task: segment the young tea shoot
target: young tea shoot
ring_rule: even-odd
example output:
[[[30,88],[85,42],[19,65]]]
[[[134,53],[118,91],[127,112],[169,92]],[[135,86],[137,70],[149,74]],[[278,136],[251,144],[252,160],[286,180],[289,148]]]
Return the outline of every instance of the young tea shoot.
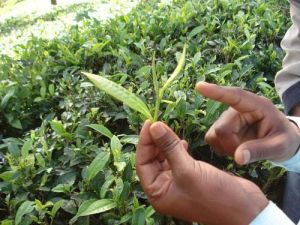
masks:
[[[154,112],[153,116],[148,106],[137,96],[120,85],[108,79],[101,76],[85,72],[82,72],[96,87],[120,101],[132,109],[140,113],[148,119],[149,119],[153,122],[158,120],[159,116],[159,111],[161,102],[165,91],[178,77],[185,64],[186,50],[187,46],[184,45],[183,51],[176,67],[172,74],[164,84],[160,86],[158,81],[158,77],[156,72],[155,59],[155,53],[152,61],[152,72],[154,89],[156,96],[156,100]]]

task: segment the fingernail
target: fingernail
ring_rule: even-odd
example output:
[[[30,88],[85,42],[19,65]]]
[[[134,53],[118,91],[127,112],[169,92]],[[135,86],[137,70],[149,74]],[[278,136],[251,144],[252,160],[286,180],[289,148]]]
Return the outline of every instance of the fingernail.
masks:
[[[251,154],[250,156],[250,151],[248,150],[244,150],[243,153],[243,164],[247,164],[250,162]]]
[[[154,139],[158,139],[162,138],[165,134],[166,133],[166,129],[160,124],[159,123],[155,123],[155,124],[151,126],[150,130],[151,134]]]

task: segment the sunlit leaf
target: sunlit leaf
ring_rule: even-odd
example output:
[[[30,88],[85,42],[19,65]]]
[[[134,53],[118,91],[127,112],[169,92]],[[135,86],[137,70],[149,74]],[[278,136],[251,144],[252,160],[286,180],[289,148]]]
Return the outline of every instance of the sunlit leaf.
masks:
[[[177,66],[169,78],[164,85],[161,90],[162,93],[173,83],[180,73],[184,66],[185,62],[186,53],[187,45],[184,45],[183,51],[178,62]]]
[[[100,124],[89,124],[91,125],[86,125],[89,127],[100,133],[105,136],[109,138],[112,138],[113,136],[113,135],[110,131],[109,129],[104,126]]]
[[[23,145],[21,150],[21,154],[23,157],[27,157],[29,153],[30,149],[31,151],[32,145],[32,139],[31,141],[30,139],[26,141]]]
[[[147,118],[152,119],[152,116],[146,104],[139,98],[134,94],[130,92],[126,89],[112,81],[109,80],[101,76],[96,75],[84,72],[83,73],[84,75],[88,77],[90,81],[92,81],[95,85],[97,87],[101,90],[112,96],[118,100],[122,102],[134,110],[139,112],[145,116]]]
[[[34,209],[34,202],[30,201],[26,201],[22,203],[18,209],[16,214],[15,221],[15,225],[19,225],[22,221],[22,217],[27,214],[31,213]]]
[[[83,202],[80,206],[76,215],[76,217],[92,215],[92,214],[96,214],[104,212],[114,208],[117,206],[115,202],[109,199],[103,199],[99,200],[88,200]]]

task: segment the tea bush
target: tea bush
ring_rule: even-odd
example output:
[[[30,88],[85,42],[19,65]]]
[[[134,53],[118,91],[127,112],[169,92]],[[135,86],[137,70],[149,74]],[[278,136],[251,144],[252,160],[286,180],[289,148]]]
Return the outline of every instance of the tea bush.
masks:
[[[204,80],[222,85],[239,86],[269,98],[281,108],[280,102],[273,87],[273,77],[280,68],[283,55],[279,43],[288,27],[288,3],[274,0],[242,1],[244,0],[198,1],[175,0],[170,4],[157,1],[146,1],[141,3],[127,15],[120,16],[105,23],[86,16],[81,17],[81,23],[74,25],[62,35],[51,40],[32,36],[26,44],[16,44],[13,56],[2,54],[0,61],[0,96],[1,152],[5,159],[0,168],[0,205],[1,225],[20,224],[139,224],[183,224],[180,221],[158,215],[149,204],[139,184],[135,169],[135,147],[139,130],[143,121],[140,115],[95,88],[80,72],[85,71],[104,74],[108,78],[124,86],[149,104],[154,106],[154,92],[151,75],[151,65],[154,52],[156,56],[158,74],[162,80],[166,80],[175,67],[184,44],[188,44],[186,64],[179,78],[166,92],[167,100],[162,100],[164,113],[161,119],[170,125],[178,135],[191,143],[190,152],[197,158],[208,162],[220,168],[250,179],[260,185],[268,196],[272,198],[272,186],[284,171],[270,168],[268,162],[256,163],[243,168],[237,167],[230,158],[220,158],[212,154],[203,139],[205,133],[226,107],[220,104],[203,98],[194,92],[194,86],[197,81]],[[1,23],[0,29],[8,33],[10,28]]]

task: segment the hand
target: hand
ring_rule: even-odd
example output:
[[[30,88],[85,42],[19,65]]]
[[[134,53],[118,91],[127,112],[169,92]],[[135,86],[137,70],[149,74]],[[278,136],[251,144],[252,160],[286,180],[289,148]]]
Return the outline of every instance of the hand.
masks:
[[[291,115],[294,116],[300,117],[300,104],[296,105],[293,109],[292,108]]]
[[[204,82],[199,82],[196,86],[196,90],[204,96],[229,105],[230,106],[212,126],[207,133],[205,138],[207,143],[219,154],[234,155],[235,160],[238,164],[243,165],[255,161],[265,159],[276,161],[283,161],[287,160],[293,156],[298,148],[300,143],[300,132],[297,126],[289,121],[269,100],[238,88],[222,87]]]
[[[187,152],[187,143],[179,138],[170,128],[161,122],[157,122],[151,125],[148,120],[144,125],[141,131],[136,157],[136,169],[143,188],[151,204],[158,212],[193,222],[201,222],[207,225],[247,225],[267,206],[268,202],[264,195],[255,184],[247,180],[230,175],[206,163],[194,160]]]

